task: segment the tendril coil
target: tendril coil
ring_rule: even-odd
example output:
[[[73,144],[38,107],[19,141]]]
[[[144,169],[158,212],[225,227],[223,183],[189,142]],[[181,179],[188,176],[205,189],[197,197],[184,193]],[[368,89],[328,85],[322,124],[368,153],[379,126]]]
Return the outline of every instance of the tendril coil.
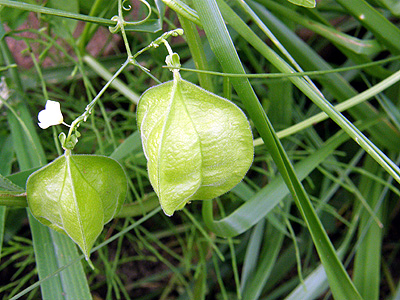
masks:
[[[116,24],[114,27],[110,26],[109,31],[114,34],[118,32],[121,28],[126,26],[129,25],[139,25],[145,22],[150,18],[152,11],[150,4],[145,0],[138,0],[147,7],[148,12],[145,18],[141,20],[137,21],[129,22],[125,21],[123,15],[123,11],[129,11],[133,8],[131,4],[129,4],[129,0],[119,0],[118,3],[118,15],[112,16],[111,20],[116,22]],[[126,7],[126,2],[128,2],[128,4]]]

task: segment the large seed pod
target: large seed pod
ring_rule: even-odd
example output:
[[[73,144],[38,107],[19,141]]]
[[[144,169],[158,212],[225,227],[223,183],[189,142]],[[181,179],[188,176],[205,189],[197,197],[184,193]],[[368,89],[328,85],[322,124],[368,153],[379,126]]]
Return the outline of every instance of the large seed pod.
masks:
[[[227,192],[240,182],[247,172],[252,163],[254,151],[252,135],[250,126],[245,115],[238,107],[228,100],[211,93],[182,79],[177,75],[173,80],[148,89],[140,98],[137,111],[137,120],[141,133],[144,152],[148,161],[148,172],[151,183],[159,198],[160,203],[166,215],[171,216],[175,211],[183,208],[189,200],[209,200]]]
[[[108,157],[89,155],[73,155],[67,150],[65,154],[32,174],[28,179],[26,188],[28,205],[33,215],[37,220],[55,230],[67,234],[81,249],[87,259],[95,241],[100,234],[105,224],[109,222],[121,208],[127,193],[127,179],[124,171],[118,162]]]

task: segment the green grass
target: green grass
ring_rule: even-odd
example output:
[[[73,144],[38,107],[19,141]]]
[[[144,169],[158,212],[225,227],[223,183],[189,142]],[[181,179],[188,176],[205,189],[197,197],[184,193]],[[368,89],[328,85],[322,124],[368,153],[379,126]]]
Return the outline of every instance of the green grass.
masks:
[[[131,1],[133,16],[126,9],[129,2],[99,0],[87,1],[49,1],[44,7],[31,0],[26,2],[1,0],[1,72],[10,93],[0,93],[0,203],[1,299],[194,299],[398,299],[400,278],[396,266],[400,261],[398,240],[400,125],[399,71],[400,9],[389,0],[319,1],[315,9],[296,6],[285,0],[196,0],[148,1],[151,11],[141,1]],[[163,214],[149,180],[135,114],[140,95],[149,87],[172,79],[172,73],[164,66],[167,52],[163,46],[135,55],[163,33],[183,27],[185,34],[178,38],[168,37],[172,48],[181,58],[183,78],[234,102],[247,114],[253,131],[255,148],[254,162],[244,180],[231,191],[212,201],[194,201],[170,218]],[[48,99],[60,101],[65,123],[72,123],[93,99],[98,99],[90,117],[78,127],[81,134],[74,153],[106,155],[118,160],[126,171],[129,191],[123,209],[105,228],[92,251],[93,270],[70,239],[38,223],[25,206],[25,183],[30,173],[62,154],[57,135],[69,129],[61,125],[42,130],[36,125],[38,113]],[[18,29],[30,12],[34,12],[42,28]],[[97,30],[105,38],[95,55],[89,49]],[[31,67],[16,65],[13,55],[29,57]],[[18,54],[10,52],[9,44],[17,40],[26,50]],[[83,23],[82,33],[77,37],[71,34],[77,26],[77,19]],[[123,17],[127,22],[119,28],[113,16]],[[123,37],[113,41],[112,34]]]

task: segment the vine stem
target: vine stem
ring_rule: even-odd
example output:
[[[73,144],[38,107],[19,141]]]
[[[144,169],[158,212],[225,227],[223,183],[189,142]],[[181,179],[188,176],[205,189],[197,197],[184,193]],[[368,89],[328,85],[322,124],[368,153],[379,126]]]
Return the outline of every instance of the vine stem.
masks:
[[[122,34],[128,55],[127,59],[112,77],[108,81],[101,90],[96,96],[86,107],[85,112],[73,121],[70,126],[66,124],[64,124],[70,127],[67,136],[62,144],[64,149],[66,149],[66,145],[70,142],[74,133],[75,133],[81,122],[85,122],[91,113],[93,109],[97,102],[111,84],[130,63],[137,66],[146,72],[147,70],[136,62],[136,57],[147,50],[151,48],[156,48],[162,43],[164,44],[168,51],[171,64],[174,57],[177,62],[169,66],[174,67],[180,66],[179,61],[179,56],[173,52],[169,44],[166,40],[170,35],[175,36],[183,34],[183,30],[179,29],[173,30],[165,33],[160,37],[155,40],[146,47],[139,51],[134,55],[132,55],[126,35],[124,28],[125,21],[122,19],[123,2],[124,1],[120,0],[118,2],[118,10],[119,16],[115,16],[114,19],[118,22],[118,26],[120,26]],[[174,75],[174,78],[179,79],[180,77],[179,73],[179,69],[171,69]],[[114,30],[118,27],[116,27],[112,30]]]
[[[118,23],[113,27],[109,27],[109,29],[111,33],[116,33],[120,28],[126,51],[127,51],[128,59],[132,59],[133,57],[132,52],[130,48],[128,40],[126,35],[125,26],[129,24],[132,25],[138,25],[143,23],[149,19],[151,15],[152,10],[151,7],[146,0],[138,0],[142,3],[147,7],[148,11],[147,17],[142,20],[135,22],[126,22],[124,19],[123,14],[123,10],[131,10],[131,5],[127,8],[123,6],[123,3],[127,1],[128,0],[118,0],[118,15],[115,16],[110,19]]]
[[[167,41],[163,38],[162,41],[167,49],[168,52],[171,57],[173,54],[172,48],[171,47]]]
[[[125,21],[123,17],[122,6],[122,0],[118,0],[118,18],[117,22],[118,22],[117,26],[121,29],[121,32],[124,42],[128,57],[129,60],[132,56],[132,53],[128,42],[125,30]]]
[[[169,54],[169,55],[166,60],[167,65],[174,66],[173,64],[173,60],[174,54],[177,55],[177,54],[173,52],[171,47],[168,42],[168,41],[163,38],[164,39],[161,39],[162,42],[166,48]],[[178,69],[168,69],[173,73],[174,83],[175,85],[177,81],[180,80],[180,70]],[[178,56],[177,56],[178,58],[180,57]],[[180,68],[180,63],[179,66]]]
[[[88,117],[91,113],[93,109],[93,108],[97,102],[111,84],[113,80],[119,76],[119,75],[126,67],[130,62],[130,61],[129,57],[117,71],[104,86],[101,90],[91,102],[87,105],[84,113],[73,121],[71,125],[67,136],[66,141],[67,143],[71,138],[72,134],[80,124],[83,120],[84,123]]]

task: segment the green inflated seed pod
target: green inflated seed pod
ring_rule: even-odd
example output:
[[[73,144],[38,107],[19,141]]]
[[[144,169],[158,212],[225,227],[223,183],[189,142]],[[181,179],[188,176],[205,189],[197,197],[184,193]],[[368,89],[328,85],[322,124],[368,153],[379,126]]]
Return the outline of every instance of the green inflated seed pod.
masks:
[[[158,85],[147,90],[140,98],[137,111],[137,121],[140,129],[144,152],[148,162],[148,174],[152,185],[159,198],[160,203],[166,215],[171,216],[175,211],[183,208],[189,200],[209,200],[226,193],[242,180],[252,163],[254,153],[252,133],[249,123],[244,113],[234,104],[228,100],[218,96],[180,78],[179,74],[175,74],[174,80]]]
[[[95,241],[100,234],[105,224],[109,222],[121,208],[127,193],[127,179],[124,171],[118,162],[108,157],[92,155],[71,155],[69,149],[62,156],[35,172],[28,178],[26,188],[28,205],[34,217],[43,224],[57,231],[67,234],[81,249],[87,260]]]

